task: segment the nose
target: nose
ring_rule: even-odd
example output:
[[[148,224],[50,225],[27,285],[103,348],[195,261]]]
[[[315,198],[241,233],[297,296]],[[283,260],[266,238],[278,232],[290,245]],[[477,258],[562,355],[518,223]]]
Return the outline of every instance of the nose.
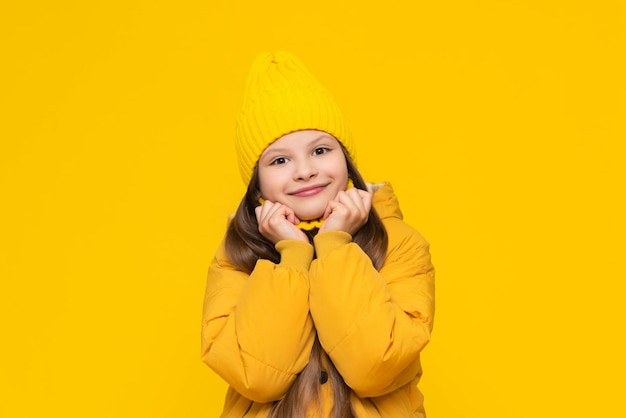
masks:
[[[314,163],[308,159],[301,161],[294,165],[294,180],[305,181],[315,177],[318,173],[318,170]]]

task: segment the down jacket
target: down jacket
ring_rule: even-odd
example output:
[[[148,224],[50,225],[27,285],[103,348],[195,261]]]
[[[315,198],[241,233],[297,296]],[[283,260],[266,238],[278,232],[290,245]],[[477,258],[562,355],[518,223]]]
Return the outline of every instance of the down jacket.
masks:
[[[273,402],[282,398],[307,363],[316,332],[326,355],[330,358],[350,388],[353,407],[358,417],[425,417],[422,395],[416,386],[422,374],[419,354],[429,341],[433,324],[434,304],[434,272],[427,242],[418,232],[404,222],[396,197],[390,184],[386,183],[374,192],[373,205],[388,231],[389,245],[383,267],[377,272],[368,257],[346,232],[329,231],[316,235],[313,245],[295,240],[284,240],[275,245],[282,258],[279,264],[260,259],[250,275],[236,269],[228,260],[221,245],[209,268],[204,302],[201,359],[229,384],[222,418],[266,417]],[[330,380],[321,386],[323,417],[327,417],[332,405],[332,391]]]

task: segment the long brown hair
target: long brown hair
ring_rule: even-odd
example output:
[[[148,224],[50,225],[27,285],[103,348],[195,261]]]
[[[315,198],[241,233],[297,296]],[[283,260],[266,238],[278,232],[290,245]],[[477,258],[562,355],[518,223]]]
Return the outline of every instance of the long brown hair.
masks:
[[[259,234],[255,211],[260,195],[258,168],[256,166],[246,192],[227,230],[225,241],[225,248],[227,256],[236,267],[250,275],[258,259],[266,259],[276,263],[280,263],[280,256],[272,243]],[[267,418],[303,418],[310,407],[320,407],[320,379],[323,372],[321,363],[324,352],[316,335],[308,364],[296,378],[290,389],[282,400],[275,402]],[[380,218],[372,206],[367,222],[353,235],[353,240],[369,257],[377,271],[381,268],[387,251],[388,239],[387,233]],[[334,418],[355,418],[350,401],[350,390],[328,357],[327,377],[333,388],[334,404],[330,415]],[[346,151],[342,146],[347,165],[348,175],[358,189],[367,190],[366,184]],[[308,233],[311,243],[318,230],[314,230]]]

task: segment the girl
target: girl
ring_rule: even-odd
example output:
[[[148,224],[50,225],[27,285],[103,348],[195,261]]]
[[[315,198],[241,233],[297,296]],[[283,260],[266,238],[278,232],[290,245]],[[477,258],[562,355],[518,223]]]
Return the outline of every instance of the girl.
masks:
[[[416,386],[421,376],[420,353],[430,339],[434,309],[434,273],[426,240],[405,222],[390,184],[366,184],[355,166],[355,147],[343,118],[331,96],[295,57],[283,51],[259,56],[253,64],[246,87],[243,108],[237,121],[236,144],[240,173],[248,187],[208,272],[202,324],[202,359],[230,385],[221,417],[337,417],[425,417],[422,396]]]

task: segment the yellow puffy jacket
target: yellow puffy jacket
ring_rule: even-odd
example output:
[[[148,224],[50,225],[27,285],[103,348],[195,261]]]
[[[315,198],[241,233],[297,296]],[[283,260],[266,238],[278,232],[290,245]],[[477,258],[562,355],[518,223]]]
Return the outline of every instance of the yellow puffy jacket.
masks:
[[[260,259],[250,275],[235,269],[229,262],[221,246],[209,268],[202,320],[202,360],[230,385],[222,414],[223,418],[266,417],[273,402],[283,397],[308,361],[316,332],[323,348],[352,391],[351,400],[357,417],[425,417],[422,396],[417,387],[421,374],[420,353],[430,339],[434,310],[434,271],[430,257],[428,244],[418,232],[405,223],[392,187],[387,183],[374,192],[373,205],[388,231],[389,243],[384,266],[377,272],[367,256],[348,234],[340,231],[329,231],[316,235],[313,245],[295,240],[284,240],[275,245],[282,258],[279,264]],[[326,417],[332,406],[332,391],[330,381],[321,387],[323,411],[321,416]]]

